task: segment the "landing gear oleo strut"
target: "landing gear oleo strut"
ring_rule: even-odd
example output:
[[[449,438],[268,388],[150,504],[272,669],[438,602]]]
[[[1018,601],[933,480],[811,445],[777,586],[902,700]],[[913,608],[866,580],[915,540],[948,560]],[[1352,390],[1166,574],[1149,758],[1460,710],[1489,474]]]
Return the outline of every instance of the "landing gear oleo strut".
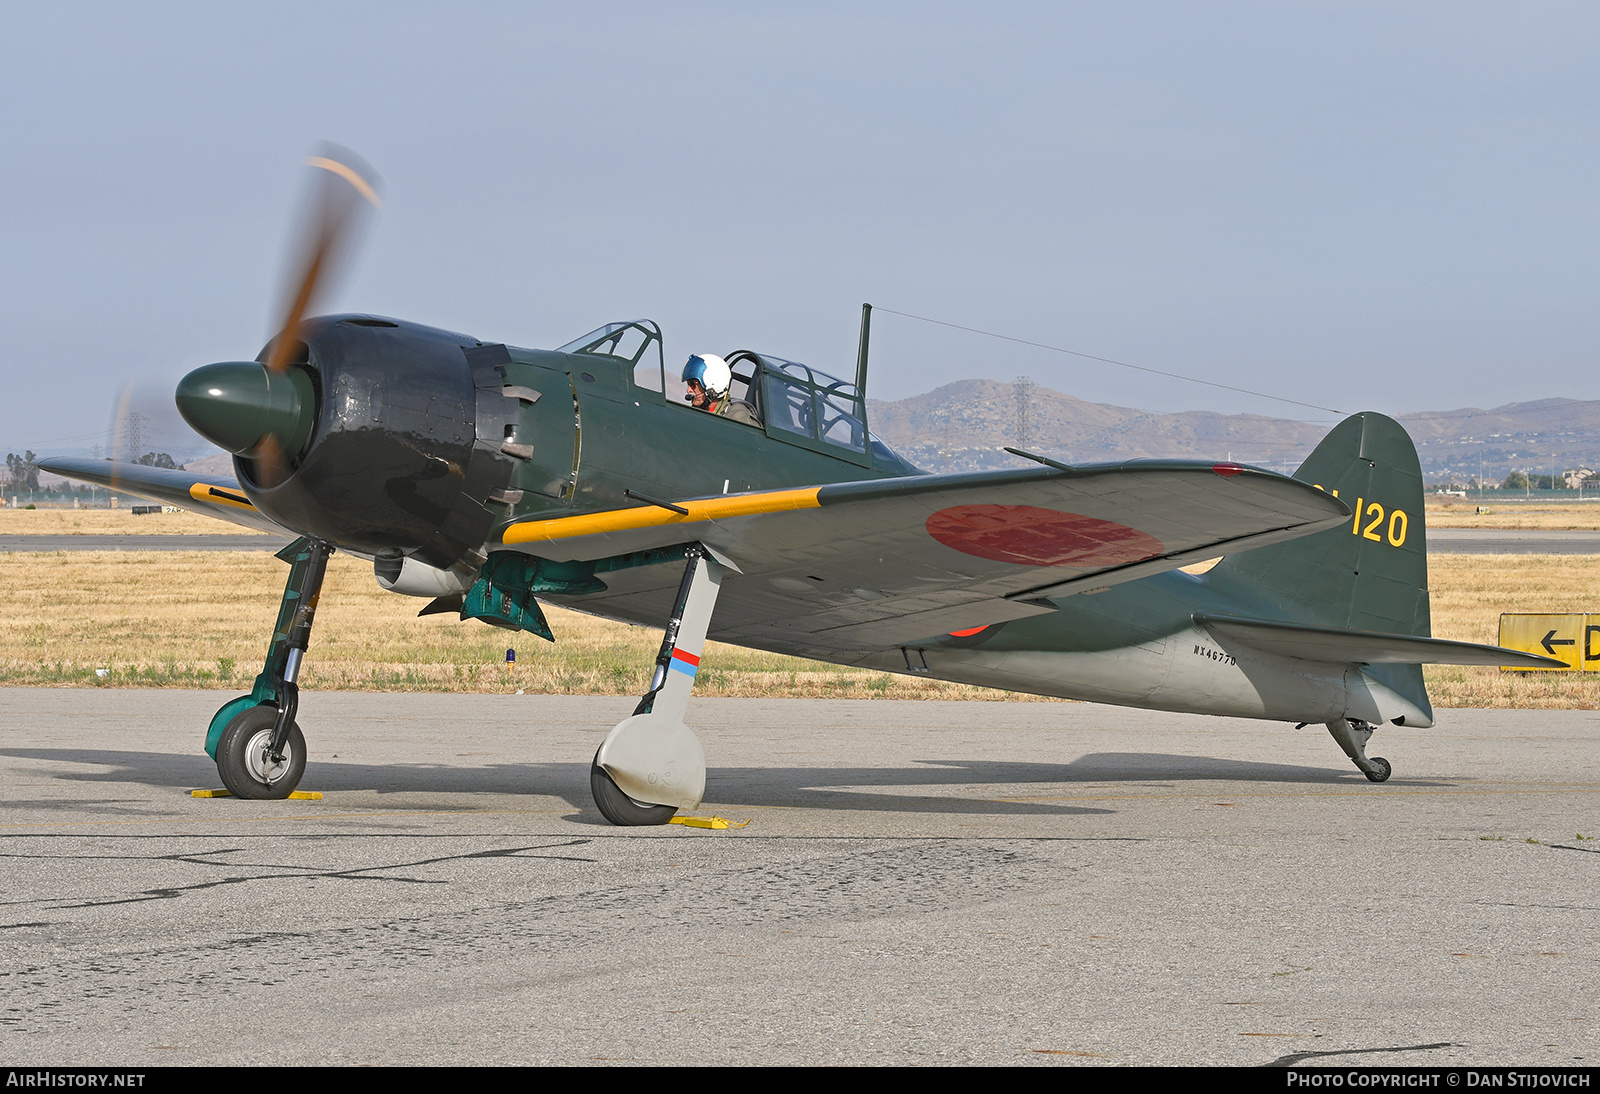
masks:
[[[1341,718],[1326,724],[1334,740],[1369,780],[1375,783],[1385,782],[1391,776],[1392,768],[1390,762],[1382,757],[1367,757],[1365,749],[1376,727],[1360,719]]]
[[[304,773],[306,758],[305,740],[295,721],[298,704],[297,676],[308,643],[327,563],[334,548],[321,541],[302,536],[275,556],[291,564],[278,617],[262,672],[257,676],[251,693],[226,703],[212,719],[205,747],[216,762],[222,782],[235,797],[253,799],[282,799],[291,795]]]
[[[598,809],[612,823],[625,826],[665,824],[678,809],[697,807],[704,796],[706,770],[702,745],[682,719],[692,687],[725,567],[701,544],[688,549],[685,571],[658,655],[649,691],[642,697],[633,715],[615,727],[600,745],[591,768],[591,787]]]

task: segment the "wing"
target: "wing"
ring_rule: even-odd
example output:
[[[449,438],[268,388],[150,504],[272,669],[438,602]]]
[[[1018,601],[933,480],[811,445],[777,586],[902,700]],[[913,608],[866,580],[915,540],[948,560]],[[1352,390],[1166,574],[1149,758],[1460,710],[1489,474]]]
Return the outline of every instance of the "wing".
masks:
[[[558,562],[593,562],[700,540],[740,571],[724,580],[711,635],[719,640],[837,660],[850,651],[866,653],[953,631],[1053,611],[1049,598],[1096,590],[1208,558],[1314,533],[1348,519],[1350,511],[1332,495],[1286,476],[1236,465],[1178,461],[1138,461],[1122,464],[886,479],[680,501],[677,512],[655,505],[511,524],[502,531],[503,545]],[[562,604],[616,618],[660,624],[668,613],[678,578],[677,567],[605,565],[603,592],[550,598]]]
[[[231,478],[197,475],[187,472],[105,460],[54,458],[36,461],[37,466],[54,474],[115,489],[211,516],[260,531],[296,533],[277,524],[258,511]]]

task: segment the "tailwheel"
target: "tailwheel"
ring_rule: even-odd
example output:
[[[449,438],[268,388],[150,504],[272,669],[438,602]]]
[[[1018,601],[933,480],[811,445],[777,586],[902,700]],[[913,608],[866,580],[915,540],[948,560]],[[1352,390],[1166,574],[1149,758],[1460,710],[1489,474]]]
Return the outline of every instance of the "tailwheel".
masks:
[[[306,750],[303,736],[296,723],[290,722],[279,761],[271,756],[274,730],[279,710],[272,705],[258,705],[236,716],[223,732],[216,751],[216,764],[223,783],[234,797],[255,800],[274,800],[287,798],[301,780],[306,766]]]
[[[1389,761],[1381,757],[1368,757],[1365,749],[1376,728],[1373,724],[1360,719],[1346,717],[1329,721],[1326,725],[1335,740],[1368,780],[1374,783],[1383,783],[1389,779],[1392,769]]]
[[[598,762],[598,750],[591,766],[591,792],[596,804],[603,816],[617,826],[655,826],[667,824],[677,811],[676,807],[638,802],[624,794]]]

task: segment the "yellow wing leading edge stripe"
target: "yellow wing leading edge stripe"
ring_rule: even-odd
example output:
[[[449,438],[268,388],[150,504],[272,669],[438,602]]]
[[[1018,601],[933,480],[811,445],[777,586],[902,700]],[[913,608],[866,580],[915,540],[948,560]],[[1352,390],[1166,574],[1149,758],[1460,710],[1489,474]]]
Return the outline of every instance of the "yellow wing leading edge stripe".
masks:
[[[195,483],[190,487],[189,494],[195,500],[208,503],[226,505],[255,512],[255,507],[244,495],[213,486],[207,483]]]
[[[680,514],[654,505],[518,523],[506,528],[501,540],[507,544],[547,542],[602,533],[681,524],[690,524],[747,515],[819,507],[819,486],[800,489],[675,502],[689,513]]]

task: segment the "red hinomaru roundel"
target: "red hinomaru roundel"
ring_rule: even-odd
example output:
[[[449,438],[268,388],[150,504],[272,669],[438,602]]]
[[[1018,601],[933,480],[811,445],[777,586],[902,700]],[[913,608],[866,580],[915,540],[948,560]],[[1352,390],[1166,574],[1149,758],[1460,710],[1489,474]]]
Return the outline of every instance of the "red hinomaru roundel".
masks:
[[[971,504],[946,508],[929,516],[925,529],[938,542],[969,555],[993,561],[1030,566],[1098,567],[1127,564],[1154,557],[1165,550],[1160,541],[1142,531],[1111,521],[1038,507],[1021,505]]]

